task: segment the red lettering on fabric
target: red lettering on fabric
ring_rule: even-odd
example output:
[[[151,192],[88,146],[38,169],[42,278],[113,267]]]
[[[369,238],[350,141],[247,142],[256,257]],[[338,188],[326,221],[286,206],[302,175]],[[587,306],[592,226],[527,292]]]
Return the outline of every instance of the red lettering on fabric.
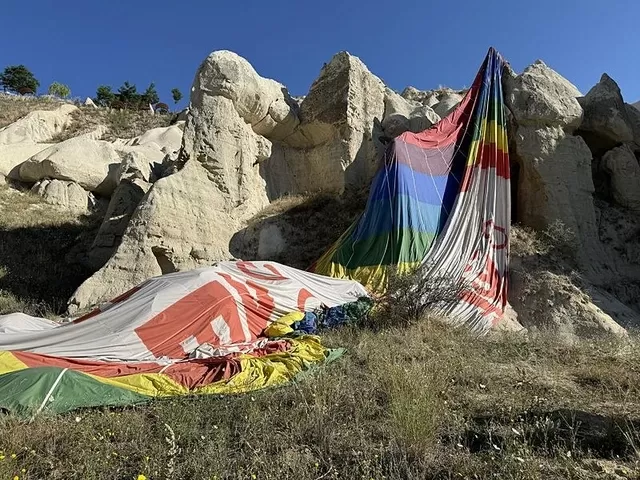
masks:
[[[311,292],[304,288],[301,288],[298,294],[297,306],[299,311],[304,312],[307,300],[311,298],[315,298]]]
[[[218,281],[212,281],[192,292],[164,310],[143,325],[134,330],[140,339],[156,358],[164,356],[174,359],[186,358],[186,354],[182,345],[185,341],[193,337],[197,340],[198,344],[209,343],[215,346],[220,345],[220,338],[214,333],[211,323],[215,318],[222,317],[229,327],[229,334],[231,343],[244,342],[245,338],[235,300],[229,291]]]
[[[249,276],[260,280],[273,281],[278,281],[289,280],[281,274],[273,265],[265,263],[263,265],[268,272],[260,271],[256,265],[251,262],[237,262],[237,266],[240,271],[245,274]]]

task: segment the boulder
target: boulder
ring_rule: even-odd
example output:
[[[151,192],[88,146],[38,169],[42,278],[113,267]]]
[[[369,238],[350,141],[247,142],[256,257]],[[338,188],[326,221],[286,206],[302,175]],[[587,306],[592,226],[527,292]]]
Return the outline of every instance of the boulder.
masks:
[[[152,145],[160,150],[164,153],[173,153],[179,151],[182,141],[184,122],[180,122],[168,127],[162,127],[151,129],[140,136],[133,139],[130,143],[130,145],[135,146]]]
[[[250,216],[268,204],[265,182],[261,176],[259,164],[264,155],[268,155],[269,142],[256,134],[236,109],[232,100],[220,95],[210,96],[201,89],[201,84],[208,83],[200,77],[204,73],[201,68],[195,82],[191,103],[190,115],[185,128],[181,158],[185,161],[198,162],[207,173],[208,180],[218,189],[215,200],[209,200],[210,207],[228,212],[236,210]]]
[[[635,152],[640,153],[640,110],[632,105],[626,104],[625,107],[628,117],[632,131],[633,137],[633,141],[630,145]]]
[[[5,127],[0,130],[0,145],[14,144],[19,143],[43,143],[48,141],[55,135],[61,132],[71,123],[72,119],[71,114],[79,109],[75,105],[63,104],[57,109],[50,111],[37,111],[31,112],[24,117]]]
[[[593,200],[594,185],[591,175],[591,152],[583,139],[566,133],[562,127],[545,127],[519,126],[514,136],[514,148],[513,157],[520,165],[518,192],[518,221],[537,230],[542,230],[559,221],[574,237],[574,247],[579,261],[589,272],[597,266],[593,259],[604,260],[605,256],[598,239],[595,210]]]
[[[292,100],[285,87],[274,80],[260,77],[247,60],[230,51],[217,51],[210,54],[199,67],[192,92],[191,102],[200,105],[200,110],[206,107],[207,99],[221,97],[231,100],[238,115],[253,128],[254,132],[272,139],[283,139],[294,131],[299,122],[296,102]]]
[[[41,196],[47,203],[60,206],[72,212],[80,214],[87,214],[95,205],[95,197],[76,183],[71,181],[65,181],[54,179],[52,180],[46,179],[36,183],[31,190],[34,193]]]
[[[0,145],[0,174],[7,176],[15,180],[19,180],[19,165],[38,153],[52,146],[52,144],[32,143],[24,142],[7,145]]]
[[[84,103],[85,106],[90,106],[94,108],[98,108],[96,104],[94,102],[90,97],[87,97]]]
[[[610,181],[610,188],[612,196],[616,203],[624,207],[640,212],[640,165],[632,149],[627,145],[623,145],[607,152],[602,159],[602,169],[609,175]]]
[[[111,143],[85,138],[72,138],[43,150],[19,166],[19,180],[30,183],[37,182],[45,178],[62,180],[75,182],[85,189],[104,196],[109,196],[115,188],[117,183],[114,177],[115,173],[121,162],[119,154]]]
[[[505,102],[518,125],[535,127],[550,126],[560,126],[571,132],[579,127],[582,121],[583,111],[577,99],[581,94],[575,86],[541,61],[539,60],[532,65],[526,68],[522,74],[516,76],[511,70],[507,70],[503,80],[504,88]]]
[[[267,260],[275,258],[285,252],[287,248],[287,243],[280,228],[274,224],[270,224],[260,231],[258,246],[258,259],[263,260]]]
[[[499,322],[491,327],[490,333],[522,334],[526,334],[527,331],[518,320],[518,314],[509,302],[507,302],[503,315]]]
[[[463,96],[455,92],[451,91],[452,92],[446,92],[442,94],[438,97],[438,102],[432,106],[433,110],[440,118],[444,118],[455,109],[455,107],[463,100]]]
[[[518,314],[518,321],[530,332],[543,331],[552,332],[556,338],[571,343],[581,338],[601,338],[604,334],[622,338],[627,335],[626,331],[615,319],[592,302],[590,297],[586,294],[566,276],[547,271],[538,271],[533,279],[526,270],[522,268],[517,261],[512,262],[510,285],[510,301]]]
[[[630,119],[619,88],[615,81],[605,73],[597,84],[583,97],[579,99],[584,111],[584,119],[580,128],[584,131],[596,134],[600,138],[610,141],[612,146],[618,143],[633,141],[634,137]]]
[[[407,86],[401,94],[402,97],[409,101],[417,102],[428,107],[432,107],[439,102],[438,97],[436,92],[430,91],[423,91],[419,90],[411,86]]]
[[[390,89],[386,87],[385,94],[385,106],[384,117],[381,123],[382,128],[385,136],[393,138],[407,131],[418,133],[430,127],[439,121],[440,117],[429,107],[416,102],[407,100]]]

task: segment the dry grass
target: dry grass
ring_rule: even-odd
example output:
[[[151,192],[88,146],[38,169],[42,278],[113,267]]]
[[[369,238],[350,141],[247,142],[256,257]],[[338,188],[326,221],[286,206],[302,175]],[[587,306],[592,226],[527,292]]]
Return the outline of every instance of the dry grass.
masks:
[[[147,406],[110,410],[85,410],[55,417],[40,417],[30,424],[10,417],[0,417],[0,449],[6,457],[0,464],[0,478],[9,478],[24,468],[27,472],[19,478],[42,478],[131,479],[142,473],[149,478],[254,478],[259,479],[314,478],[510,478],[517,479],[612,478],[596,471],[612,465],[621,472],[638,472],[637,447],[640,443],[640,354],[637,343],[586,343],[568,348],[545,337],[527,341],[512,337],[478,339],[429,321],[404,329],[391,329],[375,332],[363,328],[337,330],[324,339],[331,345],[348,347],[346,356],[305,380],[279,389],[232,397],[190,397],[159,400]]]
[[[27,96],[23,97],[6,95],[0,94],[0,129],[16,121],[25,116],[29,113],[36,110],[54,110],[66,102],[49,97],[31,97]]]
[[[136,137],[153,128],[169,126],[174,115],[168,114],[150,114],[150,112],[122,110],[100,109],[82,106],[78,111],[72,113],[72,123],[62,132],[54,137],[51,141],[57,143],[84,134],[91,132],[101,127],[106,127],[106,131],[101,134],[100,139],[110,141],[120,138],[127,139]]]
[[[496,335],[478,339],[461,330],[451,330],[433,319],[410,323],[397,319],[376,328],[344,328],[325,335],[325,344],[348,349],[344,357],[305,379],[281,388],[237,396],[186,397],[157,400],[145,406],[116,409],[88,409],[57,416],[40,416],[30,423],[10,416],[0,416],[0,478],[41,479],[134,479],[142,473],[149,479],[171,478],[264,479],[388,479],[426,478],[443,479],[594,479],[638,478],[640,471],[640,343],[638,339],[560,343],[554,337]],[[91,231],[91,221],[42,206],[38,197],[16,193],[0,187],[0,289],[0,308],[31,307],[32,311],[57,310],[57,302],[66,298],[85,273],[63,264],[65,253]],[[352,220],[352,213],[328,215],[333,200],[323,198],[286,200],[272,207],[266,218],[283,214],[307,228],[311,211],[328,221],[328,238],[342,232],[342,224]],[[542,248],[534,237],[521,237],[521,250]],[[385,313],[391,317],[403,314],[392,308]]]
[[[310,196],[298,195],[286,196],[275,201],[248,222],[248,226],[233,237],[231,244],[231,252],[238,258],[249,260],[258,258],[258,240],[260,230],[269,225],[274,224],[280,228],[287,243],[286,251],[279,255],[273,256],[272,260],[301,269],[306,269],[322,255],[345,231],[355,220],[363,210],[366,203],[366,191],[351,193],[342,198],[326,194],[318,194]]]
[[[171,114],[150,114],[150,112],[142,111],[115,110],[89,107],[80,104],[78,110],[72,113],[72,123],[63,131],[53,137],[50,141],[55,144],[79,135],[91,132],[100,127],[107,127],[100,138],[104,140],[111,141],[117,138],[128,139],[136,137],[153,128],[169,126],[175,115]],[[65,103],[70,102],[48,97],[9,96],[0,94],[0,128],[7,126],[33,111],[40,110],[53,110]]]

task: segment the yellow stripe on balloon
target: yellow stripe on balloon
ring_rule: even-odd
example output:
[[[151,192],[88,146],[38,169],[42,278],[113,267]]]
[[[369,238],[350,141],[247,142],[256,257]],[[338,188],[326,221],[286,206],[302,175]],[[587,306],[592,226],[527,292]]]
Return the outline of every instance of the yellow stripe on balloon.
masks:
[[[0,375],[28,368],[26,364],[15,357],[12,352],[8,351],[0,351]]]
[[[216,382],[191,390],[162,373],[154,373],[136,374],[113,378],[109,378],[88,374],[88,375],[104,384],[133,391],[140,394],[152,397],[160,397],[193,394],[219,394],[242,393],[262,388],[274,386],[285,383],[312,364],[321,362],[325,359],[327,350],[321,345],[318,337],[312,336],[305,336],[291,341],[291,349],[285,352],[278,352],[258,357],[250,354],[245,354],[238,357],[241,367],[240,371],[230,379]]]

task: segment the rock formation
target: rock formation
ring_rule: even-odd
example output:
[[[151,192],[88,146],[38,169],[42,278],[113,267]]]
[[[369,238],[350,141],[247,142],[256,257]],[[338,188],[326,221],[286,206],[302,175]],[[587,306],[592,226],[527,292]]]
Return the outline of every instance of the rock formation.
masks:
[[[339,53],[324,68],[299,107],[279,82],[260,77],[247,61],[230,51],[213,52],[199,68],[195,78],[180,156],[181,170],[159,180],[151,187],[132,216],[118,249],[101,270],[78,289],[71,302],[81,308],[105,299],[149,276],[179,269],[191,268],[230,257],[229,242],[245,221],[273,200],[286,193],[327,191],[341,193],[349,186],[359,187],[367,184],[375,171],[380,146],[374,135],[374,123],[385,118],[385,85],[369,72],[361,61],[345,52]],[[416,129],[437,119],[431,111],[422,109],[428,116],[421,120],[413,113],[420,105],[406,107]]]
[[[43,143],[48,141],[56,134],[61,132],[67,125],[71,123],[71,113],[77,110],[76,106],[68,104],[64,104],[55,110],[51,111],[34,111],[17,121],[1,129],[0,130],[0,145],[4,145],[20,143]]]
[[[333,198],[367,188],[376,170],[385,139],[407,131],[420,132],[447,116],[467,92],[442,88],[425,92],[409,86],[400,95],[389,88],[356,57],[342,51],[324,65],[306,96],[292,98],[283,84],[260,76],[246,60],[227,50],[210,53],[195,74],[189,107],[169,127],[153,129],[135,138],[107,142],[99,140],[105,127],[54,145],[45,143],[66,127],[76,106],[64,105],[52,112],[34,112],[0,131],[0,176],[23,182],[48,202],[81,214],[90,212],[101,201],[106,212],[91,247],[81,260],[98,271],[77,290],[70,302],[70,311],[99,303],[154,275],[201,266],[237,255],[284,261],[293,254],[304,262],[304,236],[318,235],[324,221],[308,221],[309,232],[298,233],[300,212],[285,218],[262,216],[260,222],[248,221],[275,200],[288,195],[328,194]],[[513,167],[515,222],[544,234],[549,242],[566,244],[563,255],[551,254],[538,247],[513,254],[511,299],[514,309],[510,326],[518,330],[518,320],[529,330],[546,325],[569,339],[606,333],[624,335],[624,328],[640,323],[640,261],[640,219],[640,109],[625,102],[615,81],[606,75],[586,94],[539,60],[518,75],[507,67],[503,84],[509,120],[509,145]],[[554,258],[552,264],[532,261],[544,257]]]
[[[582,124],[583,112],[577,98],[582,96],[574,86],[539,60],[517,76],[511,73],[505,77],[505,101],[515,121],[510,130],[511,157],[520,167],[517,204],[518,221],[525,225],[541,230],[556,222],[561,222],[575,237],[577,253],[581,266],[588,270],[595,270],[593,258],[604,258],[604,253],[598,241],[595,210],[592,197],[594,188],[591,172],[591,152],[583,139],[571,134]]]

